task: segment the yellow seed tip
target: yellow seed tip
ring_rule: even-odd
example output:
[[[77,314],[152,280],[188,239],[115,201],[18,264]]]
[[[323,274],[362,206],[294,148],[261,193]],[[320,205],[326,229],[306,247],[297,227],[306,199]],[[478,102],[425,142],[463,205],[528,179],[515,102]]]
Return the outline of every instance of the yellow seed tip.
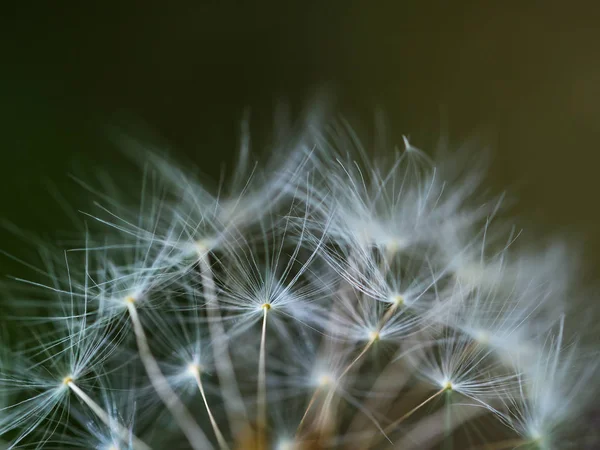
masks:
[[[261,307],[262,309],[267,310],[271,309],[271,305],[268,303],[264,303]]]
[[[371,341],[378,341],[380,338],[380,333],[377,331],[372,331],[369,333],[369,337]]]
[[[199,255],[203,255],[204,253],[208,252],[210,247],[209,244],[208,240],[204,239],[200,239],[200,240],[195,241],[194,246],[195,244],[196,251]]]
[[[395,295],[392,299],[393,304],[396,306],[402,306],[404,303],[404,297],[401,295]]]
[[[319,386],[326,386],[330,384],[332,380],[330,376],[326,375],[323,375],[319,377],[318,382]]]
[[[135,303],[136,301],[135,297],[131,296],[127,296],[125,299],[125,302],[128,303]]]
[[[202,368],[199,364],[193,363],[192,363],[188,365],[188,372],[193,375],[197,375],[201,374],[202,370]]]
[[[67,386],[74,381],[74,378],[72,376],[68,376],[63,379],[63,385],[65,385]]]
[[[398,252],[401,247],[401,245],[399,241],[394,239],[387,241],[385,248],[386,246],[386,250],[389,254],[391,256]]]
[[[489,343],[490,339],[490,334],[485,331],[478,331],[475,335],[475,340],[479,343],[485,345]]]

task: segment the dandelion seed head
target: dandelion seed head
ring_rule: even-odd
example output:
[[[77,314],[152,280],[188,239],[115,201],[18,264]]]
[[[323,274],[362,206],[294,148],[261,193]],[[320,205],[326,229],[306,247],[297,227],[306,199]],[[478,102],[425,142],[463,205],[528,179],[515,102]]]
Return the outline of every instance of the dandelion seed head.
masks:
[[[405,304],[405,300],[403,296],[399,294],[394,294],[390,299],[390,304],[391,302],[394,306],[399,307],[403,306]]]
[[[373,330],[368,333],[368,337],[369,341],[373,341],[373,342],[377,341],[381,338],[380,331],[378,330]]]
[[[293,440],[289,439],[281,439],[276,445],[275,449],[278,450],[297,450],[297,445]]]
[[[312,120],[306,137],[289,140],[289,152],[273,152],[277,160],[263,168],[252,159],[247,129],[243,126],[238,166],[215,187],[192,169],[153,151],[143,151],[144,170],[138,208],[117,189],[93,192],[100,212],[85,215],[105,228],[87,230],[82,245],[56,257],[49,247],[40,250],[46,269],[33,268],[46,281],[28,283],[22,296],[32,314],[23,318],[41,326],[10,355],[0,354],[0,436],[11,435],[10,448],[66,446],[112,450],[146,448],[137,433],[149,433],[155,447],[178,440],[177,424],[193,448],[247,445],[246,432],[263,449],[273,441],[278,450],[304,449],[318,436],[319,445],[354,448],[377,448],[409,430],[412,447],[436,447],[439,439],[464,433],[438,429],[434,420],[454,405],[481,410],[500,421],[518,445],[536,444],[542,450],[563,448],[577,432],[596,392],[598,353],[584,351],[576,344],[584,329],[566,335],[565,318],[573,271],[566,250],[559,245],[542,252],[512,247],[520,232],[492,226],[501,201],[479,198],[480,166],[472,168],[465,155],[447,154],[433,159],[404,139],[404,148],[373,158],[351,129],[318,130]],[[429,391],[414,410],[402,410],[422,393],[417,384]],[[144,423],[140,426],[128,409],[143,411]],[[173,417],[166,416],[159,400],[167,406]],[[128,378],[128,384],[115,381],[117,376]],[[404,430],[393,428],[406,421]],[[164,436],[152,432],[159,426]]]
[[[451,391],[455,389],[455,384],[451,381],[447,379],[443,379],[445,380],[442,380],[441,385],[442,389],[449,391]]]
[[[483,330],[478,330],[474,333],[474,337],[477,342],[483,345],[487,345],[490,341],[491,336],[490,335],[487,331]]]
[[[201,374],[203,370],[202,366],[196,363],[190,363],[187,367],[187,373],[192,376],[195,377]]]
[[[321,387],[326,387],[330,386],[333,382],[333,379],[330,375],[326,374],[322,374],[317,377],[317,385]]]
[[[394,237],[383,243],[383,245],[388,256],[392,256],[408,246],[409,242],[398,237]]]
[[[540,442],[543,440],[543,436],[541,432],[537,429],[533,428],[529,430],[529,436],[533,442]]]
[[[208,238],[205,238],[197,240],[194,243],[194,248],[197,254],[202,255],[206,254],[207,253],[213,248],[215,244],[213,239]]]

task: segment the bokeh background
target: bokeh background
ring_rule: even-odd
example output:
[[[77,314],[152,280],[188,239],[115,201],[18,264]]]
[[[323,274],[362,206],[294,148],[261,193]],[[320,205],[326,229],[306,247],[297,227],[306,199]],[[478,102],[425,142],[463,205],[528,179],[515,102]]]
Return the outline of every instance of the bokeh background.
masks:
[[[250,108],[252,133],[259,140],[270,132],[276,105],[284,103],[297,115],[319,92],[326,92],[334,110],[369,129],[378,110],[386,116],[390,142],[401,142],[401,135],[411,135],[413,145],[427,150],[442,134],[457,146],[473,137],[492,156],[487,185],[493,193],[508,190],[518,202],[510,206],[509,217],[526,230],[523,239],[562,233],[584,252],[583,278],[595,284],[600,273],[600,7],[591,2],[541,1],[333,1],[310,2],[213,0],[167,2],[163,1],[71,2],[19,2],[3,7],[0,46],[0,220],[0,250],[35,263],[33,246],[14,234],[7,222],[49,239],[73,229],[72,219],[57,199],[56,192],[75,202],[68,208],[78,210],[87,195],[68,175],[113,172],[117,185],[120,177],[138,177],[108,134],[112,124],[128,127],[132,135],[152,133],[175,153],[198,163],[202,171],[217,177],[222,159],[229,160],[236,150],[240,121],[246,108]],[[35,272],[0,254],[0,273],[35,278]]]
[[[600,9],[591,2],[537,1],[509,2],[352,1],[292,2],[193,1],[163,2],[150,0],[122,2],[24,2],[3,8],[0,84],[0,217],[41,234],[69,227],[69,218],[49,192],[48,182],[66,195],[80,189],[67,176],[75,169],[120,171],[127,164],[105,131],[114,122],[151,130],[176,152],[198,162],[204,172],[218,174],[220,160],[235,152],[240,119],[246,106],[252,109],[252,131],[259,136],[270,129],[276,103],[285,102],[298,112],[318,90],[329,92],[339,112],[368,127],[374,123],[375,110],[386,114],[390,138],[398,143],[404,133],[410,135],[415,146],[426,148],[445,132],[456,145],[475,135],[494,152],[487,184],[495,193],[507,189],[520,201],[510,209],[518,226],[566,234],[583,245],[588,276],[594,279],[600,259],[599,211],[600,81]],[[18,254],[23,243],[4,230],[0,232],[0,249]],[[20,271],[11,261],[0,257],[2,273]]]

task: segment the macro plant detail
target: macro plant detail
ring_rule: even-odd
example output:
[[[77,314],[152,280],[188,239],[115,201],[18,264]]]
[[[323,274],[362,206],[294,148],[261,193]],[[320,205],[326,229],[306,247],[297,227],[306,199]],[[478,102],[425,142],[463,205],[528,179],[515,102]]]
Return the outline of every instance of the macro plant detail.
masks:
[[[13,278],[2,294],[2,329],[17,328],[18,333],[0,333],[0,441],[6,448],[181,449],[299,450],[320,449],[581,449],[595,438],[585,420],[598,393],[598,349],[587,344],[595,311],[577,299],[577,280],[570,248],[560,240],[535,245],[502,221],[502,196],[485,196],[484,165],[472,153],[443,150],[432,157],[404,138],[403,146],[377,155],[347,126],[310,119],[300,131],[278,136],[266,166],[254,162],[247,121],[243,123],[237,164],[231,176],[216,188],[197,171],[130,139],[124,141],[130,156],[140,167],[138,190],[103,177],[76,181],[93,199],[93,206],[81,214],[81,236],[66,248],[17,231],[36,247],[42,266],[19,260],[32,274],[31,279]]]

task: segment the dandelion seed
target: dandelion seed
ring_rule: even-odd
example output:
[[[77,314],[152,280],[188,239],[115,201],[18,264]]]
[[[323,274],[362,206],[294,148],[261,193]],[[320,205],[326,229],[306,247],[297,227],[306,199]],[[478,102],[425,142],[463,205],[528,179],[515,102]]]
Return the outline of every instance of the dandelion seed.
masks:
[[[571,247],[557,241],[541,250],[529,245],[527,233],[495,225],[504,196],[491,199],[481,196],[482,167],[467,151],[430,157],[403,137],[404,149],[375,155],[348,125],[338,122],[322,127],[320,114],[310,115],[298,134],[290,127],[275,135],[270,163],[261,168],[251,154],[248,122],[243,123],[237,167],[216,186],[188,165],[180,165],[155,150],[127,140],[133,159],[141,163],[140,186],[117,186],[100,173],[97,189],[88,176],[78,183],[95,197],[93,213],[85,213],[82,239],[69,252],[57,251],[38,238],[25,238],[40,245],[43,269],[9,255],[37,277],[0,290],[1,306],[11,313],[0,316],[0,444],[11,448],[95,448],[99,450],[144,450],[188,446],[192,448],[302,450],[332,448],[432,447],[441,443],[475,449],[533,447],[543,450],[584,447],[586,415],[598,386],[598,351],[583,347],[584,334],[596,332],[573,315],[577,287]],[[478,415],[486,425],[474,432]],[[17,329],[9,337],[4,322]],[[21,229],[10,227],[17,235],[28,236]],[[492,430],[496,422],[506,427]]]

